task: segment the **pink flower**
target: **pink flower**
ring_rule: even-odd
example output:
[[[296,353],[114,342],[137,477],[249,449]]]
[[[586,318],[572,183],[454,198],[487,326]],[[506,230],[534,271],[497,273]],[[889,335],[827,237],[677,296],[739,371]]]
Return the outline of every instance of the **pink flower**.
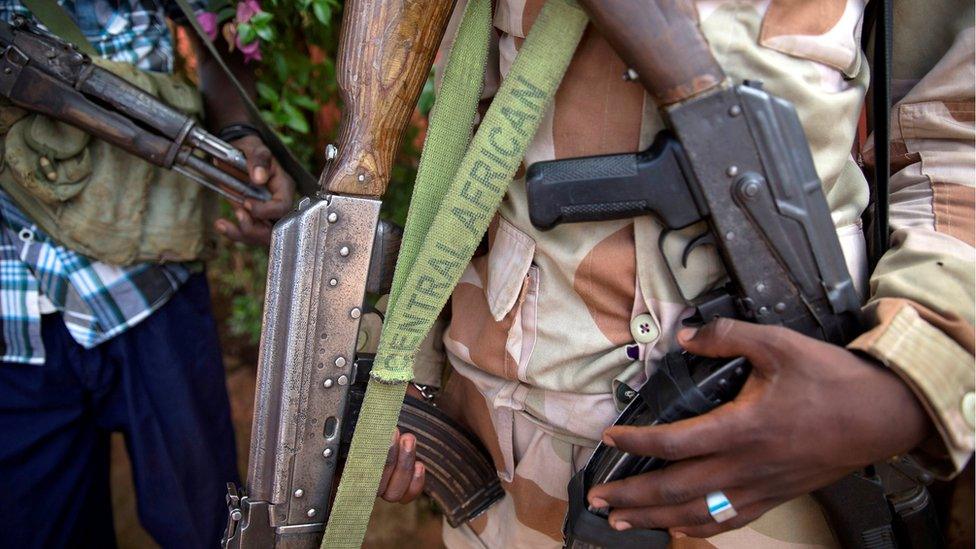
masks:
[[[252,61],[261,61],[262,57],[259,40],[255,40],[248,44],[242,44],[238,36],[235,41],[237,47],[243,56],[246,63]]]
[[[197,13],[197,20],[201,27],[211,40],[212,41],[216,39],[218,32],[218,20],[216,13],[208,12],[205,11]]]
[[[261,6],[258,0],[243,0],[237,4],[236,19],[238,23],[243,23],[248,21],[256,14],[262,11]]]

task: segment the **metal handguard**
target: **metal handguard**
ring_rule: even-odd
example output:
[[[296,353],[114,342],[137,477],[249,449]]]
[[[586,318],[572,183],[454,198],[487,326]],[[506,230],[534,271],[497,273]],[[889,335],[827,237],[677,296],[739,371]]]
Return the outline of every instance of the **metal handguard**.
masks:
[[[811,337],[842,345],[860,333],[860,300],[853,285],[801,124],[792,104],[762,91],[760,83],[747,84],[710,93],[668,110],[671,131],[662,132],[650,149],[641,153],[552,161],[530,166],[526,179],[532,223],[546,229],[559,223],[621,218],[650,213],[670,232],[706,220],[707,232],[692,240],[682,257],[683,263],[692,249],[703,244],[715,246],[725,265],[729,283],[692,300],[697,315],[688,321],[702,323],[719,316],[788,327]],[[736,396],[750,373],[750,365],[743,359],[710,359],[677,352],[666,355],[659,368],[637,392],[615,424],[646,425],[671,422],[705,413]],[[570,484],[570,509],[564,529],[568,546],[664,547],[670,540],[666,532],[653,530],[616,532],[607,525],[606,511],[587,509],[585,495],[591,486],[666,466],[663,460],[629,455],[601,444]],[[892,534],[882,515],[863,529],[878,528],[882,537]],[[873,483],[872,504],[887,512],[881,488]]]
[[[378,219],[380,200],[334,195],[315,200],[304,199],[297,210],[278,222],[272,236],[247,483],[243,493],[229,485],[227,530],[222,544],[224,548],[318,547],[327,520],[341,465],[352,436],[371,366],[371,357],[357,356],[357,341],[365,293],[390,280],[392,263],[386,259],[396,255],[398,234]],[[400,430],[417,435],[417,458],[427,466],[427,491],[442,509],[452,525],[458,525],[478,515],[503,495],[491,458],[476,437],[432,406],[408,397],[400,417]]]

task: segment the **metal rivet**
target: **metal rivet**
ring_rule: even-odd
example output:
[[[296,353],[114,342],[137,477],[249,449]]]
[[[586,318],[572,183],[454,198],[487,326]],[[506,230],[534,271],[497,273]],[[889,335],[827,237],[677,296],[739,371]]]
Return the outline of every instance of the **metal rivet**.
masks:
[[[365,182],[366,178],[365,174],[359,174],[357,178],[357,179],[360,183]]]
[[[330,377],[330,379],[326,379],[323,383],[324,387],[327,388],[331,388],[333,385],[333,381]]]
[[[728,112],[731,117],[735,117],[741,114],[742,111],[740,106],[736,105],[733,105],[729,110]]]
[[[294,497],[299,498],[303,497],[304,493],[305,492],[301,489],[297,489],[294,493]]]
[[[344,386],[348,383],[348,379],[346,375],[342,375],[337,379],[338,383],[340,386]]]
[[[334,223],[337,221],[338,217],[336,213],[334,212],[333,212],[328,214],[327,219],[330,223]]]
[[[338,151],[337,147],[333,144],[326,144],[325,151],[325,157],[326,161],[333,161],[337,157]]]
[[[4,69],[4,74],[8,74],[6,75],[12,74],[12,69],[8,67]]]
[[[340,356],[341,357],[336,358],[335,360],[335,364],[336,366],[341,368],[345,366],[346,364],[346,360],[345,358]]]
[[[345,257],[349,255],[350,251],[350,249],[346,246],[344,246],[340,248],[339,252],[340,256],[341,256]]]
[[[335,287],[338,283],[337,279],[333,278],[329,280],[329,285],[333,287]]]
[[[635,81],[639,79],[639,75],[633,68],[628,68],[623,75],[623,79],[626,81]]]
[[[781,313],[785,312],[786,308],[786,307],[785,303],[781,302],[775,304],[774,309],[777,313]]]
[[[759,308],[758,313],[760,316],[764,316],[768,314],[769,310],[767,307],[763,306]]]
[[[743,188],[743,193],[748,197],[754,197],[758,194],[760,190],[760,186],[758,182],[754,181],[748,181]]]
[[[317,511],[313,508],[310,508],[306,513],[308,517],[313,517],[315,516]]]
[[[725,238],[728,241],[734,240],[735,236],[734,232],[730,231],[726,233]]]
[[[242,520],[243,516],[241,511],[237,509],[234,509],[231,513],[231,519],[234,521],[238,521]]]
[[[725,173],[730,177],[733,177],[738,174],[739,170],[737,166],[733,165],[728,167]]]
[[[351,318],[356,319],[360,318],[361,314],[361,312],[359,308],[353,308],[349,313]]]
[[[757,292],[763,292],[767,289],[764,283],[761,282],[757,284],[755,288]]]
[[[323,457],[327,458],[331,457],[332,453],[333,453],[331,448],[326,448],[323,452]]]

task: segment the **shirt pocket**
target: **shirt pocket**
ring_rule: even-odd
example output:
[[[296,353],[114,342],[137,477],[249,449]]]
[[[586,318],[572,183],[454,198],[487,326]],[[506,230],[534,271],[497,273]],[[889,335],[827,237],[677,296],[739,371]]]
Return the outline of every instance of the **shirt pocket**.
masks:
[[[763,16],[758,42],[761,46],[793,56],[818,62],[840,72],[847,78],[852,78],[858,74],[862,60],[860,48],[861,21],[864,5],[864,0],[823,0],[803,2],[789,0],[771,0]]]
[[[909,225],[912,219],[923,220],[923,225],[972,245],[974,238],[973,206],[976,201],[976,192],[973,188],[974,160],[973,142],[976,131],[973,102],[964,100],[935,100],[900,103],[893,111],[893,126],[896,132],[891,144],[894,172],[892,179],[891,214],[893,224],[900,226]]]
[[[510,380],[524,380],[526,368],[535,344],[540,280],[539,269],[532,262],[535,251],[535,241],[499,215],[489,230],[489,254],[475,258],[467,268],[452,296],[452,322],[445,339],[445,345],[450,351],[478,369],[495,376]]]

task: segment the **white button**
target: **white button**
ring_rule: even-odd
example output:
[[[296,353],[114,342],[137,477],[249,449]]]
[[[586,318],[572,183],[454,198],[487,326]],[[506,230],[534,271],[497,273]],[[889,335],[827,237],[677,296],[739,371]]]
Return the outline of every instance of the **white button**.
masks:
[[[965,394],[961,402],[961,410],[964,418],[970,428],[976,428],[976,393],[971,391]]]
[[[631,324],[631,331],[635,341],[639,343],[650,343],[656,340],[659,336],[659,330],[653,317],[649,314],[644,313],[639,315],[632,319]]]

